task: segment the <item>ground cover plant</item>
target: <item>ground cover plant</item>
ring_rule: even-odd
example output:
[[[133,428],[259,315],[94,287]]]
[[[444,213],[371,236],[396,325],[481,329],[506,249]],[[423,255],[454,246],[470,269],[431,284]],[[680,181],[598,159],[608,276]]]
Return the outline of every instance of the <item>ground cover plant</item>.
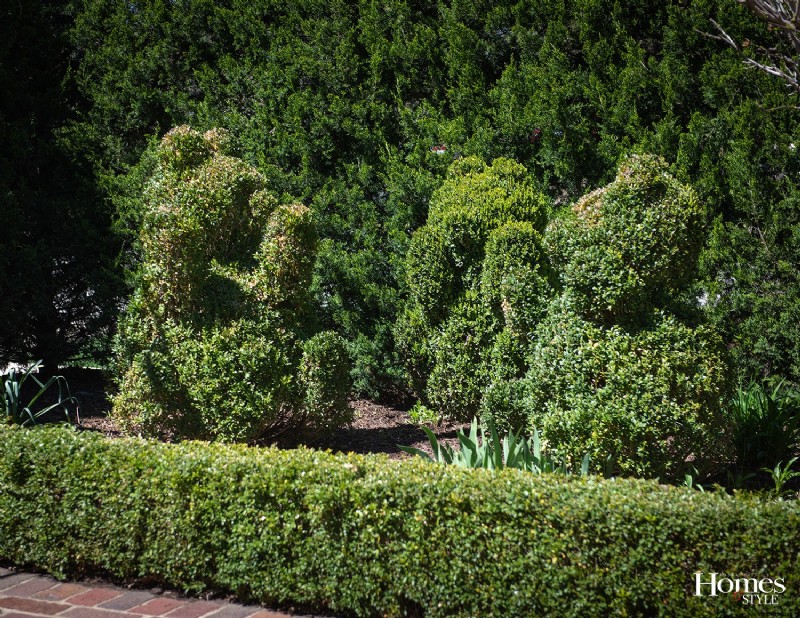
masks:
[[[730,405],[731,415],[734,425],[734,436],[736,452],[736,460],[740,473],[744,474],[764,466],[771,467],[787,461],[796,453],[800,442],[800,391],[783,383],[779,383],[771,387],[752,382],[746,385],[740,385],[733,395]]]
[[[219,130],[203,133],[179,126],[166,134],[157,150],[158,162],[147,190],[141,235],[143,258],[137,288],[121,322],[118,340],[119,393],[114,398],[114,414],[125,429],[174,439],[195,438],[248,441],[308,422],[323,430],[350,421],[348,357],[341,337],[332,332],[315,333],[309,289],[317,238],[310,210],[301,204],[279,204],[256,169],[227,153],[229,135]]]
[[[42,362],[38,361],[29,367],[20,369],[12,368],[0,374],[0,388],[2,420],[7,424],[15,424],[23,426],[36,424],[38,420],[50,412],[57,409],[64,413],[64,420],[70,422],[70,408],[74,408],[77,401],[71,394],[67,380],[63,376],[57,375],[50,376],[42,380],[36,375],[42,366]],[[57,391],[55,403],[45,403],[44,397],[48,396],[48,391]],[[25,390],[30,392],[29,397]]]

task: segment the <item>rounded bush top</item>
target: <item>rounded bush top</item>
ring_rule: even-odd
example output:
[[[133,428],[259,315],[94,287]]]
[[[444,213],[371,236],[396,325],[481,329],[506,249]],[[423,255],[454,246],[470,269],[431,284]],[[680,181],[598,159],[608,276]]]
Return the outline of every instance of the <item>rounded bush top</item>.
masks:
[[[429,226],[461,214],[480,222],[484,234],[509,220],[530,221],[539,232],[544,229],[546,218],[546,201],[543,195],[536,191],[528,178],[527,170],[524,166],[509,159],[498,158],[489,166],[476,157],[467,157],[453,163],[443,184],[432,197],[428,221]]]
[[[230,148],[230,135],[223,129],[213,129],[203,134],[184,125],[170,130],[161,141],[158,151],[160,164],[145,195],[146,212],[142,232],[142,243],[149,260],[157,262],[173,259],[183,263],[214,259],[228,261],[252,254],[267,218],[275,207],[277,201],[265,191],[265,179],[257,170],[240,159],[224,154]]]
[[[205,139],[203,135],[186,125],[181,125],[170,130],[162,139],[159,149],[159,160],[164,167],[178,173],[183,172],[200,164],[209,158],[211,154],[210,144]]]
[[[622,163],[612,183],[585,196],[575,204],[567,214],[551,223],[547,232],[547,244],[553,263],[560,266],[563,285],[571,290],[579,309],[585,316],[608,324],[628,319],[663,303],[689,281],[694,274],[698,255],[703,241],[704,210],[692,188],[679,182],[669,174],[666,162],[661,158],[649,155],[631,156]]]
[[[447,178],[459,178],[464,177],[472,173],[482,173],[486,168],[486,164],[484,160],[476,156],[468,156],[455,160],[450,166],[447,171]]]
[[[485,256],[487,244],[495,231],[511,222],[525,223],[523,236],[505,244],[516,246],[531,241],[533,245],[525,249],[525,256],[532,251],[538,255],[538,238],[545,225],[546,215],[546,199],[531,184],[525,167],[508,159],[498,158],[488,165],[477,157],[466,157],[455,162],[450,168],[447,179],[433,195],[427,224],[415,232],[407,255],[406,270],[412,301],[424,309],[428,318],[435,322],[447,315],[447,308],[465,290],[480,284],[480,274]],[[502,259],[499,255],[492,263]],[[495,242],[492,247],[500,247]]]

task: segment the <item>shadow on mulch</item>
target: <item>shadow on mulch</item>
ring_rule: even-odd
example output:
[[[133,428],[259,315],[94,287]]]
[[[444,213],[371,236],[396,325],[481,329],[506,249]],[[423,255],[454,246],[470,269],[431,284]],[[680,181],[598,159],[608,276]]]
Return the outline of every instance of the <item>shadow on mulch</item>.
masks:
[[[296,433],[288,432],[270,443],[280,448],[295,448],[302,445],[312,448],[337,452],[353,452],[362,454],[381,453],[396,459],[409,457],[398,446],[411,446],[432,453],[426,434],[411,422],[407,407],[385,405],[366,400],[355,400],[350,403],[355,410],[355,420],[351,425],[323,435],[306,432]],[[111,409],[111,403],[108,395],[113,387],[105,371],[96,369],[76,368],[64,368],[58,373],[66,378],[72,395],[77,401],[77,415],[72,408],[73,420],[77,419],[83,429],[102,433],[109,437],[120,437],[121,433],[113,419],[107,416]],[[441,443],[457,444],[456,431],[469,425],[464,423],[446,422],[433,430]],[[39,400],[38,405],[46,406],[56,401],[58,391],[54,388]],[[43,422],[64,422],[64,414],[58,409],[51,412],[44,418]],[[31,381],[23,391],[23,398],[26,402],[39,390]],[[36,377],[43,381],[47,379],[44,373]]]
[[[356,400],[351,402],[356,412],[356,418],[351,426],[338,429],[330,434],[321,436],[311,434],[291,435],[284,436],[277,440],[275,445],[284,448],[292,448],[301,445],[324,450],[329,449],[334,452],[377,453],[387,454],[391,458],[404,458],[408,456],[398,446],[412,446],[432,453],[427,436],[419,427],[410,422],[408,411],[404,408],[378,404],[367,400]],[[456,430],[468,425],[462,423],[446,422],[433,430],[440,443],[457,444]]]

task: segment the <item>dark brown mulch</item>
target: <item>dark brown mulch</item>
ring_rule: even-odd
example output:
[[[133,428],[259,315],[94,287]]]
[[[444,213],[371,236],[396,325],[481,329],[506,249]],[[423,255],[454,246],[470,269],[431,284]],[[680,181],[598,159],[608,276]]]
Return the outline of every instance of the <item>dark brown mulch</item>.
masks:
[[[286,437],[278,441],[277,446],[289,448],[303,444],[309,447],[337,452],[374,453],[388,454],[392,458],[401,458],[409,456],[399,449],[399,445],[415,447],[431,453],[430,443],[422,429],[412,423],[408,411],[404,408],[388,406],[365,400],[357,400],[350,402],[355,410],[355,420],[351,426],[339,429],[327,436],[305,435]],[[457,444],[456,430],[466,426],[462,423],[447,421],[432,429],[441,443]]]
[[[328,435],[316,435],[310,432],[299,434],[285,434],[274,444],[282,448],[292,448],[302,445],[313,448],[336,452],[383,453],[392,458],[403,458],[409,456],[399,449],[399,445],[412,446],[431,453],[429,441],[422,429],[412,423],[407,408],[380,404],[365,400],[355,400],[350,403],[355,408],[355,420],[349,427],[341,428]],[[65,368],[59,373],[67,379],[72,394],[78,401],[77,417],[82,428],[99,432],[111,437],[119,437],[121,434],[113,419],[108,416],[111,407],[108,394],[111,387],[103,371],[93,369]],[[462,423],[446,422],[433,429],[441,443],[457,444],[456,430],[466,426]],[[63,414],[48,414],[48,421],[63,421]]]

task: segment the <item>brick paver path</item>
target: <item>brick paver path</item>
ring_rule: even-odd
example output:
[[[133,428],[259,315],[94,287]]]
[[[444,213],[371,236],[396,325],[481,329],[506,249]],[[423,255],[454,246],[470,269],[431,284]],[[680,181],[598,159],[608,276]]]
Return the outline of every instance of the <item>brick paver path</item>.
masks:
[[[245,606],[218,600],[209,601],[187,598],[173,594],[121,588],[106,584],[84,583],[62,583],[50,577],[28,573],[16,572],[0,567],[0,618],[22,618],[45,617],[76,618],[316,618],[311,616],[304,617],[266,610],[259,606]]]

